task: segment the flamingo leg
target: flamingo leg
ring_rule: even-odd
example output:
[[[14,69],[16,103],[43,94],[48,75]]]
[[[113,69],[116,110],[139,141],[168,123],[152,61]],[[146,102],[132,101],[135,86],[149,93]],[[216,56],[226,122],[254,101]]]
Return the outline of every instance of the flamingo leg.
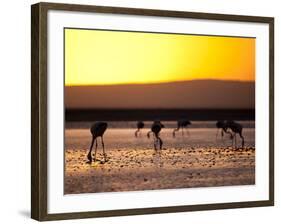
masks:
[[[160,147],[161,150],[162,148],[163,142],[161,138],[158,136],[159,143]]]
[[[97,147],[98,147],[97,138],[96,140],[95,148],[94,159],[94,163],[96,161]]]
[[[224,129],[221,129],[221,140],[223,144],[224,142]]]
[[[244,148],[244,137],[243,137],[241,132],[239,133],[241,140],[242,138],[242,148]]]
[[[104,161],[106,162],[107,161],[107,157],[105,151],[104,145],[103,136],[101,136],[101,139],[103,151]]]
[[[135,137],[138,137],[138,134],[139,130],[138,128],[135,132]]]
[[[180,130],[178,129],[180,128],[177,128],[173,130],[173,137],[175,137],[175,132]]]
[[[183,127],[181,128],[182,132],[182,136],[184,136],[184,128]]]
[[[234,134],[235,142],[235,150],[237,147],[237,142],[236,137],[236,133]]]
[[[95,139],[94,135],[93,137],[92,135],[92,141],[90,147],[89,152],[87,156],[87,157],[89,161],[86,163],[90,163],[91,165],[92,161],[92,154],[91,156],[93,146]]]

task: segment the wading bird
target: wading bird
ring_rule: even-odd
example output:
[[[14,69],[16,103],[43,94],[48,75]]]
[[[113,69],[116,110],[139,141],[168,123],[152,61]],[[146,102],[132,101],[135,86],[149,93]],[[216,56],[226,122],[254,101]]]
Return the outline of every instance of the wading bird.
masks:
[[[140,133],[141,129],[145,128],[144,127],[144,122],[140,121],[138,121],[137,124],[137,130],[135,132],[135,137],[138,137],[138,133]]]
[[[184,128],[186,128],[187,134],[190,135],[188,129],[187,129],[190,124],[191,126],[191,122],[188,120],[181,120],[177,121],[177,128],[173,130],[173,137],[175,137],[175,132],[180,130],[181,128],[182,132],[182,136],[184,136]]]
[[[96,161],[97,146],[98,148],[97,138],[100,137],[101,139],[102,146],[103,150],[104,162],[108,161],[107,160],[105,150],[104,148],[103,135],[105,132],[108,126],[106,122],[97,122],[92,125],[90,130],[92,135],[92,140],[88,155],[87,156],[87,157],[89,161],[87,163],[91,164],[93,159],[92,158],[92,149],[95,141],[95,145],[94,162]]]
[[[240,124],[236,122],[232,121],[227,121],[225,124],[228,130],[228,127],[233,133],[233,135],[231,135],[232,143],[233,146],[233,140],[235,143],[235,149],[237,145],[236,138],[236,134],[240,134],[239,135],[242,141],[242,148],[244,148],[244,138],[242,134],[243,126]]]
[[[161,138],[160,139],[159,134],[162,128],[164,128],[164,125],[159,121],[154,121],[154,122],[151,127],[151,132],[150,130],[147,134],[147,137],[150,138],[150,133],[152,132],[154,136],[154,149],[157,150],[157,143],[159,143],[159,148],[162,149],[163,142]]]
[[[232,133],[227,130],[228,129],[225,121],[221,120],[216,122],[217,131],[216,136],[216,141],[218,136],[219,130],[221,130],[221,136],[223,139],[224,133],[229,134],[231,139],[232,139]]]

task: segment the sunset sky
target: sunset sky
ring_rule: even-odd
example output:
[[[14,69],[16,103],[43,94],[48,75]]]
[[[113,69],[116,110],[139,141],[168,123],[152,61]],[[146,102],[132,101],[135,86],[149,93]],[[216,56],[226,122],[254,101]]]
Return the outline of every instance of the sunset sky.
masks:
[[[209,79],[230,80],[251,81],[255,81],[255,38],[224,37],[174,34],[164,34],[133,32],[124,32],[91,30],[65,29],[65,86],[136,84],[163,83],[168,82],[194,80],[195,79]]]

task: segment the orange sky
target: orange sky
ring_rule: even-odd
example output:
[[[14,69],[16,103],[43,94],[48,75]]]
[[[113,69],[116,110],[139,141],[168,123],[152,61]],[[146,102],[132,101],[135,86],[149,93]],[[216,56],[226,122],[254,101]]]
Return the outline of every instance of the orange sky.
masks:
[[[199,79],[211,79],[230,80],[251,81],[255,81],[255,38],[224,37],[192,35],[164,34],[132,32],[125,32],[71,29],[65,29],[65,83],[67,86],[100,85],[133,84],[139,84],[158,83]]]

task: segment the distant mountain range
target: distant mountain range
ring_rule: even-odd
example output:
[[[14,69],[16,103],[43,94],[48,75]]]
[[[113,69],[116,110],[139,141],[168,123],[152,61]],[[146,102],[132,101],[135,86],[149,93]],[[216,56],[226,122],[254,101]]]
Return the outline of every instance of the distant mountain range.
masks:
[[[193,80],[191,81],[175,82],[155,84],[140,84],[118,85],[96,86],[65,86],[65,104],[67,109],[217,109],[255,109],[255,82],[226,81],[214,80]]]

